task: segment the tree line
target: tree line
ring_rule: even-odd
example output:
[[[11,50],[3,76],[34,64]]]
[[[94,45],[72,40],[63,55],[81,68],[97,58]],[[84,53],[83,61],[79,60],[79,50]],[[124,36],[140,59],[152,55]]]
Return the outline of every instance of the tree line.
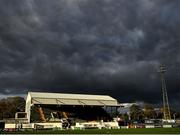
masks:
[[[129,114],[125,113],[126,114],[119,114],[122,119],[126,121],[130,121],[128,120],[135,121],[142,121],[146,119],[162,119],[163,117],[163,110],[161,107],[159,110],[155,110],[155,108],[153,107],[154,106],[150,104],[146,104],[142,107],[139,106],[135,104],[133,104],[130,108]],[[180,118],[180,112],[175,111],[171,110],[171,117],[172,119],[179,118]]]
[[[15,117],[15,113],[18,112],[24,112],[25,110],[25,99],[21,97],[6,97],[8,98],[1,99],[0,102],[0,119],[9,118],[13,118]]]

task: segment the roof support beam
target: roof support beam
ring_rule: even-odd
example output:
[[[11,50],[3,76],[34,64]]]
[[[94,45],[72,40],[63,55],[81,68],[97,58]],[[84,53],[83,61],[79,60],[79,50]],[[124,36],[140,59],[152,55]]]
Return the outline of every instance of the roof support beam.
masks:
[[[60,105],[64,104],[62,105],[64,105],[66,104],[59,99],[56,99],[57,104],[58,104],[59,106],[58,102],[63,103],[61,104]]]

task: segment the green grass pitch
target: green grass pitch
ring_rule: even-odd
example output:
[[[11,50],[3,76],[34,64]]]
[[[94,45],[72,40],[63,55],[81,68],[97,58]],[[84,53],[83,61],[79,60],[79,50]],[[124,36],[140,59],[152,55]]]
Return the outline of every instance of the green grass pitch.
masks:
[[[47,130],[31,131],[27,131],[11,132],[4,132],[3,135],[4,133],[11,134],[180,134],[180,128],[153,128],[149,129],[145,128],[139,128],[135,129],[100,129],[102,130],[94,129],[78,130]]]

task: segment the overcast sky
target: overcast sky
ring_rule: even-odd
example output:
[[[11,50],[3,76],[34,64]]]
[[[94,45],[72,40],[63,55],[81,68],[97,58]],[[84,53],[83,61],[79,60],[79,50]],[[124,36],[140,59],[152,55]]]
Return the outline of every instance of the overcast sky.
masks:
[[[0,0],[0,96],[6,96],[27,94],[27,91],[41,91],[71,93],[106,94],[110,95],[122,102],[142,101],[159,104],[162,100],[160,76],[157,72],[160,63],[166,64],[167,68],[166,78],[169,100],[172,105],[180,105],[180,71],[180,0]]]

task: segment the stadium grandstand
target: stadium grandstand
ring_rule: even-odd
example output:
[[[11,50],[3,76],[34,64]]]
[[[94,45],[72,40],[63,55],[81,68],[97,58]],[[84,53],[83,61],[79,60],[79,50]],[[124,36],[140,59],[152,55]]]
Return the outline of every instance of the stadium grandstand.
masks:
[[[67,123],[75,125],[75,123],[90,122],[94,121],[98,122],[102,121],[105,122],[109,122],[113,120],[113,117],[115,117],[117,113],[117,110],[119,106],[117,100],[107,95],[99,95],[77,94],[69,94],[55,93],[33,92],[28,92],[27,98],[26,101],[26,110],[27,118],[29,123],[49,123],[58,122]],[[65,121],[67,122],[62,122]]]

